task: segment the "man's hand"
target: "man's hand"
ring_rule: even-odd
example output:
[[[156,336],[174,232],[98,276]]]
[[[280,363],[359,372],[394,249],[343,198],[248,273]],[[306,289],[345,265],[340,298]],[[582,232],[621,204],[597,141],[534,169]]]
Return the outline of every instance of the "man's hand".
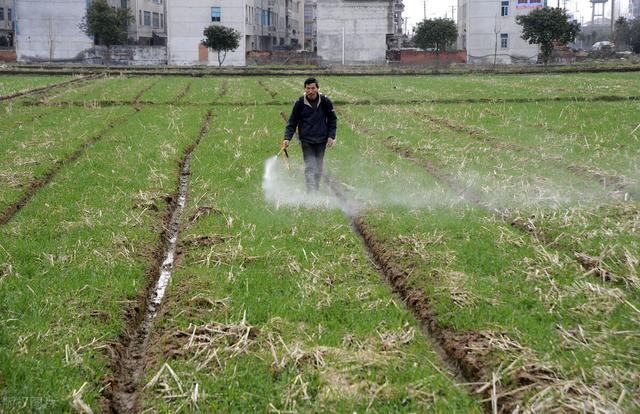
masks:
[[[335,143],[335,138],[329,138],[327,142],[327,147],[332,147]]]
[[[283,149],[288,149],[289,143],[290,141],[288,139],[284,139],[282,142],[281,147]]]

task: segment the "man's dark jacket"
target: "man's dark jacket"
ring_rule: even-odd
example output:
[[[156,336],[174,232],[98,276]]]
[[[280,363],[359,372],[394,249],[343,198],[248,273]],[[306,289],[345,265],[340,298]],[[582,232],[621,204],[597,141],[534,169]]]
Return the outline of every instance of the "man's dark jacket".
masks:
[[[285,130],[285,137],[288,141],[292,138],[297,127],[300,140],[306,142],[314,144],[319,144],[327,142],[328,138],[336,138],[337,118],[334,111],[332,103],[329,98],[319,93],[317,106],[314,111],[313,106],[303,95],[295,102]]]

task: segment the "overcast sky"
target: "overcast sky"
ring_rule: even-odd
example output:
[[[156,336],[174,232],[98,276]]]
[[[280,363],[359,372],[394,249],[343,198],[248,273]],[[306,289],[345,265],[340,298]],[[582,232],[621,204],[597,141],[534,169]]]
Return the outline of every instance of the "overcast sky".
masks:
[[[445,17],[452,18],[452,11],[451,6],[457,7],[458,0],[426,0],[426,18]],[[405,10],[402,16],[409,19],[408,24],[410,30],[415,24],[424,19],[424,10],[425,0],[404,0]],[[588,22],[591,18],[591,9],[589,0],[566,0],[566,6],[568,10],[575,13],[578,20],[584,23]],[[627,12],[628,0],[616,0],[616,10],[620,10],[623,15]],[[605,8],[605,14],[608,18],[610,14],[611,4],[609,0]],[[548,0],[549,5],[556,7],[559,0]],[[565,0],[560,0],[562,6]],[[616,12],[616,17],[618,16],[618,12]]]

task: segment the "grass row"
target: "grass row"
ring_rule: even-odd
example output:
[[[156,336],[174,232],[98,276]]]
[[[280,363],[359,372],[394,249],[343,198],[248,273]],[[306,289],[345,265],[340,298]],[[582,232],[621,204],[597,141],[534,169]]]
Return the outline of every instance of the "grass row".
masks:
[[[72,393],[83,388],[80,399],[98,410],[100,391],[109,375],[109,348],[117,341],[125,326],[124,312],[146,284],[146,272],[162,228],[162,214],[166,207],[165,198],[175,190],[177,163],[184,148],[196,137],[203,114],[172,107],[143,110],[124,124],[115,128],[74,164],[65,167],[51,183],[40,191],[13,220],[1,228],[0,257],[2,265],[0,277],[0,373],[0,394],[5,412],[20,412],[26,406],[42,412],[68,411],[73,403]],[[102,124],[94,119],[85,128]]]
[[[69,76],[36,76],[30,75],[26,76],[18,75],[0,75],[0,96],[10,95],[14,93],[29,90],[73,79]]]
[[[34,122],[22,122],[23,117],[14,118],[14,128],[4,132],[0,145],[0,210],[16,201],[32,182],[43,176],[57,164],[66,158],[83,144],[101,133],[110,122],[116,122],[134,114],[131,108],[113,108],[89,110],[80,108],[72,108],[61,111],[50,111],[45,108],[35,108],[29,111],[30,116],[47,115]]]

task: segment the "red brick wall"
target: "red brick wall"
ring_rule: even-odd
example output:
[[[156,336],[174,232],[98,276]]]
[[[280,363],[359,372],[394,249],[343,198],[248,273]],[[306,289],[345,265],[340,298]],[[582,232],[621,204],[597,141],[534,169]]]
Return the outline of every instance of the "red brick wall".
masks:
[[[9,62],[15,62],[16,60],[16,52],[13,50],[0,50],[0,61]]]
[[[437,63],[466,63],[467,59],[467,54],[466,50],[449,51],[438,54],[434,52],[417,50],[400,50],[400,63],[411,65]]]

